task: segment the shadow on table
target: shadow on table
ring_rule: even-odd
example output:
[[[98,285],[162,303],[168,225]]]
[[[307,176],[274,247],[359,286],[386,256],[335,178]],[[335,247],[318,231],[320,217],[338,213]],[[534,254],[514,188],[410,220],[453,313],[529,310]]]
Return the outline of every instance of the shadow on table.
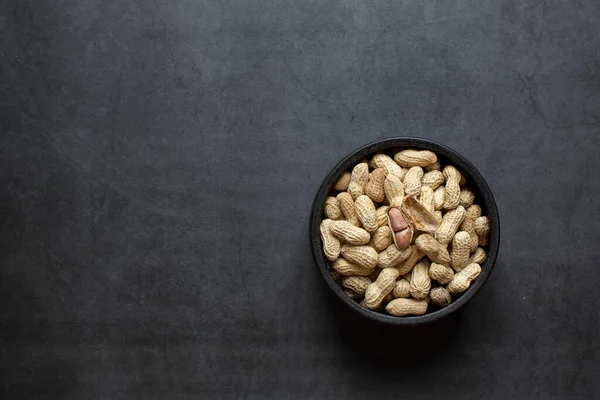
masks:
[[[414,368],[422,363],[430,363],[432,357],[437,357],[445,349],[449,348],[449,343],[453,340],[455,328],[459,323],[461,316],[461,309],[441,320],[418,326],[397,327],[384,325],[367,319],[348,308],[331,293],[329,293],[329,305],[332,310],[339,333],[341,344],[348,348],[351,357],[356,357],[361,364],[372,364],[378,369],[391,369]]]

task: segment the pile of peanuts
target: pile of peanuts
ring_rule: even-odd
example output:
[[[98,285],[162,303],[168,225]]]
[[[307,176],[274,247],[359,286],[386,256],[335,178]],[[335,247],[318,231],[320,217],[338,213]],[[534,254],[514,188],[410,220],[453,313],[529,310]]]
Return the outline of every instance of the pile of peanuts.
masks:
[[[442,166],[435,153],[427,150],[404,149],[392,156],[380,153],[355,165],[351,172],[345,171],[334,186],[324,205],[324,217],[320,226],[324,254],[330,262],[330,274],[343,288],[345,293],[370,310],[384,311],[393,316],[422,315],[433,310],[448,306],[455,298],[468,289],[470,285],[481,273],[481,263],[485,260],[489,221],[475,201],[475,193],[468,185],[466,177],[452,165]]]

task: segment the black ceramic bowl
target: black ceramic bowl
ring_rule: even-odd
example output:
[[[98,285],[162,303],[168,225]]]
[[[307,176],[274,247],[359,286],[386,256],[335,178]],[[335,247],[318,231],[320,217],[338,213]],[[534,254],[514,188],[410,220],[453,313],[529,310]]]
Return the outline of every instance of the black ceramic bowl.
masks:
[[[343,159],[327,176],[321,185],[314,201],[311,213],[310,228],[310,235],[315,261],[320,272],[330,288],[342,302],[355,311],[368,319],[391,325],[415,325],[435,321],[455,312],[471,299],[482,287],[490,276],[496,260],[499,247],[500,233],[499,216],[493,195],[485,180],[475,167],[464,157],[445,145],[426,139],[411,137],[399,137],[376,141],[356,150]],[[339,284],[334,281],[329,272],[328,267],[330,263],[324,256],[319,228],[322,219],[325,200],[330,195],[333,186],[344,171],[349,171],[361,160],[381,151],[391,156],[404,148],[427,149],[435,152],[443,165],[452,164],[467,176],[470,186],[475,192],[477,204],[481,206],[483,215],[488,216],[490,223],[489,242],[486,249],[487,259],[483,262],[481,275],[473,282],[468,290],[457,298],[453,298],[453,302],[448,306],[420,316],[402,317],[397,317],[364,308],[357,302],[346,295]]]

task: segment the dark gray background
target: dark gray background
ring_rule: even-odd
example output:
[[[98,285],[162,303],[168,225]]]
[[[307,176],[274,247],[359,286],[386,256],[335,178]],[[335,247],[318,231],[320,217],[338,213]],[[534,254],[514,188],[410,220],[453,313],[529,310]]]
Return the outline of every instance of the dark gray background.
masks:
[[[1,384],[3,398],[158,398],[380,398],[587,399],[600,396],[598,285],[600,250],[598,239],[600,180],[598,137],[600,132],[600,3],[593,1],[422,0],[390,1],[252,1],[0,0],[0,240]],[[330,296],[314,266],[307,237],[309,210],[320,181],[343,156],[367,142],[396,135],[415,135],[437,140],[459,150],[479,168],[496,195],[502,226],[501,250],[496,268],[484,290],[458,316],[435,327],[413,332],[383,330],[345,313]]]

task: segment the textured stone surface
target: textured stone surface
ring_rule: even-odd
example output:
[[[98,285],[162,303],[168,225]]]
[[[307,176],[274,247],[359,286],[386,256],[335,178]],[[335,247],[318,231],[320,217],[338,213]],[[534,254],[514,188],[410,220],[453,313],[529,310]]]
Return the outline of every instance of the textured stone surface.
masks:
[[[405,397],[586,399],[600,397],[598,328],[600,303],[597,230],[600,219],[600,171],[597,167],[600,105],[600,10],[596,1],[514,1],[200,1],[0,0],[0,293],[2,398],[321,398],[397,398],[399,387]],[[390,331],[371,326],[338,308],[314,267],[307,235],[309,210],[320,181],[342,156],[367,142],[396,135],[416,135],[440,141],[460,151],[478,167],[494,191],[502,220],[502,245],[497,266],[485,288],[457,318],[425,331]]]

